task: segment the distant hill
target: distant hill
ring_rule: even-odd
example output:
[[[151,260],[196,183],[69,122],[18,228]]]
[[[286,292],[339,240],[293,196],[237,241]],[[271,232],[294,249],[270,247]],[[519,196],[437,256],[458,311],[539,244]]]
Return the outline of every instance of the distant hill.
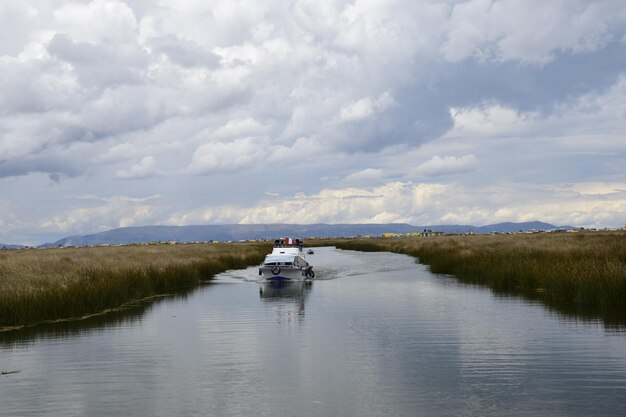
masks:
[[[426,227],[431,229],[441,231],[445,233],[467,233],[471,230],[478,234],[499,233],[509,233],[523,231],[546,231],[560,229],[571,229],[573,226],[556,226],[548,223],[537,221],[519,223],[507,222],[482,226],[464,225],[436,225]]]
[[[498,232],[505,233],[509,232],[541,230],[546,231],[559,229],[566,230],[574,228],[568,225],[562,226],[556,226],[548,223],[537,221],[533,221],[531,222],[516,223],[508,222],[501,223],[485,226],[477,227],[475,231],[477,233],[485,233]]]
[[[27,247],[23,245],[9,244],[0,243],[0,249],[20,249],[25,248]]]
[[[160,241],[195,242],[213,241],[231,241],[261,239],[273,239],[286,236],[300,237],[304,239],[314,237],[320,238],[366,236],[379,236],[386,232],[403,233],[420,231],[427,229],[437,230],[446,233],[466,233],[472,230],[478,234],[496,232],[501,233],[534,230],[551,230],[559,227],[546,223],[540,222],[526,222],[524,223],[503,223],[485,226],[457,225],[444,225],[416,226],[398,223],[388,224],[320,224],[301,225],[293,224],[241,224],[219,225],[171,226],[145,226],[120,228],[93,234],[67,237],[40,247],[82,246],[112,244],[144,243]]]

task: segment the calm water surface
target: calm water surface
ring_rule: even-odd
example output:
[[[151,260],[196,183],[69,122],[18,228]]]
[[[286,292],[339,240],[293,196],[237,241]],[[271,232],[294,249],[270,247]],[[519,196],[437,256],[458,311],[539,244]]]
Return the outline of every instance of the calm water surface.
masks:
[[[163,300],[124,314],[76,324],[31,329],[23,332],[0,333],[0,370],[22,370],[0,378],[0,416],[13,416],[341,416],[624,416],[626,411],[626,333],[607,329],[600,323],[564,318],[541,306],[515,298],[495,297],[490,290],[461,284],[450,278],[434,275],[407,256],[382,253],[360,253],[318,247],[310,258],[319,279],[310,285],[290,286],[280,289],[259,287],[255,268],[222,274],[217,281],[184,297]]]

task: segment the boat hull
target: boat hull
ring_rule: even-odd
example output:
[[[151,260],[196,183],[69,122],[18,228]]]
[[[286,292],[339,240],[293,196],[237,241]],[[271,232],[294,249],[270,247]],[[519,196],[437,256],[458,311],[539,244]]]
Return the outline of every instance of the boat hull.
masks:
[[[261,280],[267,282],[301,282],[307,280],[311,278],[306,274],[306,269],[302,268],[277,267],[264,267],[259,268],[259,272],[261,276]]]

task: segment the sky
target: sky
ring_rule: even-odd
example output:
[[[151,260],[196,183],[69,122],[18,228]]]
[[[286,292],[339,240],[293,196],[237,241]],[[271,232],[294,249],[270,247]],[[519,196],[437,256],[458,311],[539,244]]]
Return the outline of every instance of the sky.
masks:
[[[563,226],[613,227],[626,225],[626,3],[622,0],[376,0],[263,0],[127,0],[1,0],[0,5],[0,243],[40,244],[68,236],[129,226],[246,223],[338,223],[483,224],[540,220]]]

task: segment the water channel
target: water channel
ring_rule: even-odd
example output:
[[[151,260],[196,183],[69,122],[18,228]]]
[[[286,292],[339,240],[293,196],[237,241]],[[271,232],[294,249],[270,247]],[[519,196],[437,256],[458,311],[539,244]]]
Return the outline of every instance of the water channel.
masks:
[[[186,295],[162,299],[127,312],[79,322],[0,333],[0,369],[21,371],[0,376],[0,416],[7,416],[497,416],[623,416],[626,409],[626,331],[607,327],[601,322],[564,316],[523,298],[496,296],[488,289],[462,284],[450,277],[434,275],[407,256],[384,253],[362,253],[318,247],[310,258],[318,278],[312,284],[265,288],[256,283],[256,267],[219,275],[216,281]]]

